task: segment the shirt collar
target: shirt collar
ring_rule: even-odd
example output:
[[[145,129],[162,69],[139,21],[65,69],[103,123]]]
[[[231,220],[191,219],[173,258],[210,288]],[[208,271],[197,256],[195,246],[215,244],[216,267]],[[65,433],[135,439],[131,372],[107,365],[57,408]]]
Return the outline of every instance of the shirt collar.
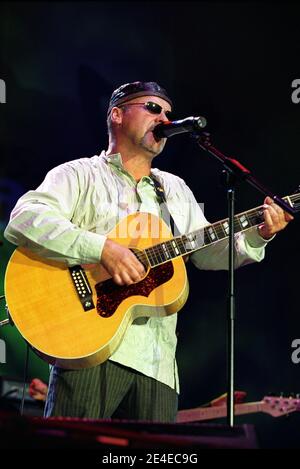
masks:
[[[109,163],[124,171],[125,171],[125,169],[123,165],[122,158],[120,153],[118,153],[107,155],[106,154],[105,150],[103,150],[101,154],[102,157]]]
[[[107,162],[107,163],[111,164],[117,168],[124,172],[127,172],[123,165],[121,153],[118,153],[107,155],[104,149],[101,153],[101,157],[105,157],[104,158]],[[157,171],[159,171],[155,168],[151,168],[151,176],[153,175],[157,176]],[[153,182],[150,176],[145,176],[142,179],[144,178],[150,181],[153,186]]]

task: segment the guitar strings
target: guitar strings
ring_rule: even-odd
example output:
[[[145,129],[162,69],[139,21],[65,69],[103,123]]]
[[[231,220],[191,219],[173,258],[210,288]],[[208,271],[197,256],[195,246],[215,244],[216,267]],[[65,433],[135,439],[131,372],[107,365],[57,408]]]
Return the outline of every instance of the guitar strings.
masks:
[[[171,259],[182,256],[198,250],[205,247],[213,242],[217,242],[228,237],[224,224],[228,222],[228,218],[221,221],[208,225],[189,234],[178,237],[172,238],[163,243],[160,243],[149,247],[142,251],[135,253],[136,257],[142,262],[145,263],[149,259],[150,263],[155,262],[151,267],[158,265],[170,260],[170,259],[165,259],[165,252],[162,247],[162,244],[166,245]],[[254,209],[240,213],[234,217],[234,231],[237,232],[245,230],[242,225],[241,219],[244,215],[249,222],[251,226],[246,229],[259,225],[263,220],[263,205]],[[196,243],[198,234],[201,234],[201,245],[191,249],[186,250],[186,241],[190,242],[187,237],[191,235],[194,237],[192,241]],[[293,200],[294,207],[298,209],[298,204],[296,204],[300,198],[300,194],[295,194],[288,197]],[[218,239],[216,241],[212,241],[208,231],[211,227],[216,234]],[[172,246],[172,241],[176,243],[176,247],[180,250],[179,255]],[[203,233],[204,235],[204,240],[208,239],[207,243],[203,242]],[[168,250],[171,248],[175,255]],[[184,248],[184,252],[181,252],[181,247]],[[159,255],[162,259],[161,260],[157,259]]]
[[[166,242],[151,246],[145,249],[147,257],[152,261],[158,261],[157,257],[159,256],[163,258],[163,263],[169,259],[164,259],[165,253],[161,246],[165,244],[167,248],[171,248],[172,252],[168,249],[168,253],[171,258],[178,257],[192,252],[212,243],[208,230],[212,227],[218,238],[215,242],[225,239],[228,235],[224,228],[223,224],[228,220],[226,219],[221,222],[217,222],[214,224],[208,225],[189,234],[176,238],[172,238]],[[188,236],[193,235],[193,240],[191,241],[198,242],[199,235],[200,234],[201,245],[197,245],[195,249],[186,249],[186,244],[191,242],[188,238]],[[257,221],[259,211],[255,211],[253,216],[248,211],[247,216],[251,223],[250,227],[254,226],[253,221],[258,225],[261,220]],[[240,214],[235,217],[234,223],[236,232],[243,230],[243,228],[238,218],[242,215]],[[176,247],[179,248],[180,254],[177,253],[172,246],[172,241],[176,243]],[[203,242],[203,234],[205,239],[209,242]],[[183,253],[181,248],[184,248]]]

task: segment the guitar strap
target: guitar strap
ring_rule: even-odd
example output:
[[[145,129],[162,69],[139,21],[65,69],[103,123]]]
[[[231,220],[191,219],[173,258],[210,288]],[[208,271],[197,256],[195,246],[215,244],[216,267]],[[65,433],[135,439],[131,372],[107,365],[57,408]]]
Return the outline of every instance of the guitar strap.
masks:
[[[168,226],[170,226],[173,236],[181,234],[180,233],[180,231],[177,226],[168,208],[164,189],[163,188],[159,181],[152,175],[149,177],[153,180],[155,190],[159,203],[162,213],[162,217]]]
[[[162,218],[171,229],[173,236],[176,236],[180,234],[180,232],[167,206],[167,203],[164,189],[160,183],[156,178],[152,175],[150,176],[154,184],[154,186],[157,198],[158,199],[162,214]],[[174,383],[176,383],[176,359],[174,356]],[[176,330],[176,334],[178,337],[178,333]],[[170,226],[169,224],[170,221]]]

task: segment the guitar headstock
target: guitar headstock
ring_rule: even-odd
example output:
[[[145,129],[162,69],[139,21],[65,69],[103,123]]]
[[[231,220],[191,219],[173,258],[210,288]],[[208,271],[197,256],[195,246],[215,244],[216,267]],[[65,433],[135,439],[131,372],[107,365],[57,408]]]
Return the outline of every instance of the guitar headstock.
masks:
[[[273,416],[274,417],[278,417],[289,414],[296,411],[300,411],[300,397],[294,398],[295,397],[272,396],[265,396],[263,400],[263,411]]]

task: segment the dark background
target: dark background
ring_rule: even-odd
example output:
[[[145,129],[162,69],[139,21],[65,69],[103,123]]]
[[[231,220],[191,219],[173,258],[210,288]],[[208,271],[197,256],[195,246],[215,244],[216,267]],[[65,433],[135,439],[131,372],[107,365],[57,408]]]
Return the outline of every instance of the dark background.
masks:
[[[226,154],[237,158],[278,195],[288,195],[296,190],[300,182],[300,147],[299,126],[300,105],[292,102],[292,81],[300,77],[299,6],[285,3],[228,2],[2,2],[0,6],[0,78],[6,82],[6,104],[0,104],[0,209],[2,232],[8,220],[10,211],[21,194],[39,184],[49,169],[64,161],[97,154],[107,147],[106,122],[106,106],[112,91],[121,84],[135,80],[156,81],[166,88],[176,104],[175,110],[177,119],[197,114],[205,116],[215,145]],[[299,220],[296,220],[269,245],[264,262],[240,269],[237,273],[236,370],[236,389],[247,391],[247,401],[261,400],[268,392],[300,392],[300,366],[291,362],[292,341],[300,336],[299,301]],[[189,265],[190,295],[186,305],[179,315],[178,361],[181,381],[180,408],[196,407],[226,392],[226,272],[202,272]],[[154,165],[183,177],[199,202],[203,202],[206,216],[211,222],[226,217],[226,196],[220,182],[221,167],[186,135],[179,135],[167,141],[167,146]],[[283,447],[299,446],[299,413],[277,420],[269,415],[255,414],[236,419],[238,423],[254,423],[262,446]],[[8,326],[0,332],[7,345],[7,364],[1,364],[1,375],[21,377],[25,346],[18,333]],[[237,210],[242,211],[262,204],[263,196],[245,184],[240,184],[237,191]],[[48,367],[31,353],[29,377],[47,378]],[[1,251],[1,290],[5,267],[13,248],[5,239]],[[6,315],[1,307],[1,319]]]

